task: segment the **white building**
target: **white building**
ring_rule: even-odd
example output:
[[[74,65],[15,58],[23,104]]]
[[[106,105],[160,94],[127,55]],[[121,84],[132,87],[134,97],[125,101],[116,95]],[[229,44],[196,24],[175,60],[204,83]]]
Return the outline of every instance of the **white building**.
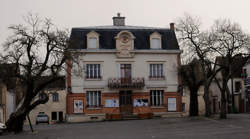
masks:
[[[125,25],[125,17],[121,17],[119,13],[118,16],[113,18],[113,25],[109,26],[100,26],[77,28],[73,28],[71,34],[71,53],[78,56],[78,65],[74,63],[73,68],[68,65],[67,85],[68,89],[67,102],[67,113],[71,120],[77,117],[81,119],[103,119],[106,113],[111,113],[122,114],[123,116],[130,115],[135,115],[142,113],[166,114],[169,112],[181,112],[181,95],[179,91],[181,80],[178,74],[178,68],[180,65],[180,52],[174,29],[174,23],[171,24],[170,29],[162,28],[135,26],[129,26]]]

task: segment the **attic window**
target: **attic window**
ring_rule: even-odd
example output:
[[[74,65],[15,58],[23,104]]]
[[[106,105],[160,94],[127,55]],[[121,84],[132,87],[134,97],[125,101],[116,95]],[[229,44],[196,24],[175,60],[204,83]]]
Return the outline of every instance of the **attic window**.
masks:
[[[90,37],[89,40],[89,48],[97,48],[97,38],[94,37]]]
[[[160,49],[161,48],[160,43],[160,39],[158,38],[152,38],[151,42],[152,40],[152,47],[150,48],[155,49]]]
[[[155,32],[151,34],[150,37],[150,45],[151,49],[161,49],[162,48],[161,39],[161,35],[157,32]]]
[[[88,33],[87,36],[87,48],[90,49],[94,49],[99,48],[99,34],[94,31],[92,31]]]

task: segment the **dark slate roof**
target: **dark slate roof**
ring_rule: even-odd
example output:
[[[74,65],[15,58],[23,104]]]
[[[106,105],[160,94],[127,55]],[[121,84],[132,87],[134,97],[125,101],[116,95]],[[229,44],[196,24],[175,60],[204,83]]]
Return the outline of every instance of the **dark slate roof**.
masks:
[[[138,26],[93,26],[95,27],[74,28],[72,28],[71,35],[70,37],[71,43],[70,47],[73,49],[86,49],[87,47],[87,36],[86,36],[89,32],[94,31],[98,33],[100,35],[99,38],[100,49],[116,49],[116,44],[115,39],[114,37],[121,31],[129,31],[135,36],[134,45],[135,49],[150,49],[150,35],[155,32],[157,32],[162,35],[162,48],[168,50],[178,50],[179,48],[175,33],[174,31],[167,28],[144,27]]]

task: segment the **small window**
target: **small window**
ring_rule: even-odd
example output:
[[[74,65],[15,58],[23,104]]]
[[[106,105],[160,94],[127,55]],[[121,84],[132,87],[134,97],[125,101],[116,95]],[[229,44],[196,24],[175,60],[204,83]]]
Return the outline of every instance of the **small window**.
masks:
[[[240,81],[236,81],[235,84],[235,92],[240,92],[241,88],[241,82]]]
[[[161,90],[151,90],[150,92],[151,106],[163,106],[164,102],[164,93],[163,92],[165,91]]]
[[[57,112],[52,112],[51,114],[52,120],[57,120]]]
[[[101,79],[101,65],[99,64],[86,64],[86,78],[89,79]]]
[[[168,98],[168,111],[177,111],[176,102],[176,98]]]
[[[182,112],[186,112],[186,104],[184,103],[182,103]]]
[[[87,48],[94,49],[99,48],[99,34],[97,32],[93,31],[92,31],[88,33],[87,36]]]
[[[97,48],[97,38],[95,37],[90,37],[89,40],[89,48]]]
[[[150,48],[155,49],[161,49],[161,40],[158,38],[152,38],[151,42],[152,40],[152,47]]]
[[[58,102],[59,101],[59,97],[58,93],[53,93],[52,96],[52,101],[54,102]]]
[[[150,78],[164,78],[163,71],[163,64],[150,64]]]
[[[186,96],[186,88],[184,86],[182,89],[182,96]]]
[[[87,91],[87,107],[100,107],[101,105],[101,91]]]

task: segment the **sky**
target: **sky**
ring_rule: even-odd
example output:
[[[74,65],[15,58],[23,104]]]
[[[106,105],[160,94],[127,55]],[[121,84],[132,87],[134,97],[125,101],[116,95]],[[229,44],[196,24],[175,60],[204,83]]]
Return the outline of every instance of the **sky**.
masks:
[[[23,17],[27,15],[30,12],[34,14],[38,14],[42,18],[46,17],[52,19],[52,22],[60,28],[65,29],[70,29],[74,27],[96,26],[101,25],[112,25],[112,17],[116,15],[119,12],[126,17],[126,25],[162,27],[169,27],[169,22],[176,22],[178,18],[183,17],[185,13],[195,16],[201,17],[204,29],[212,25],[215,19],[222,18],[228,18],[240,24],[248,34],[250,30],[250,0],[0,0],[0,46],[11,33],[8,29],[8,26],[15,24],[23,24]]]

